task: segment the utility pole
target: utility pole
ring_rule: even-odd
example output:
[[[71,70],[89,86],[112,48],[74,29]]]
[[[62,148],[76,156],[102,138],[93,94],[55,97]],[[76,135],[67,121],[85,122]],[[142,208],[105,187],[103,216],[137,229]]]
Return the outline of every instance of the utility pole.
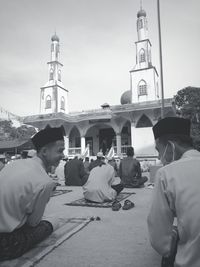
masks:
[[[163,76],[163,72],[162,55],[162,48],[161,37],[161,33],[160,16],[160,5],[159,0],[157,0],[157,8],[158,24],[158,28],[159,44],[159,50],[160,66],[160,76],[161,92],[161,118],[164,118],[164,93]]]

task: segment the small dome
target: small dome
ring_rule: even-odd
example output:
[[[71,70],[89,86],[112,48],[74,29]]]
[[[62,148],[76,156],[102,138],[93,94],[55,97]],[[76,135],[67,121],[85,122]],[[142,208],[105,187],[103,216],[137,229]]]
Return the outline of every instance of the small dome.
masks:
[[[52,42],[55,41],[59,42],[59,38],[56,34],[56,32],[51,38]]]
[[[137,14],[137,18],[141,17],[143,17],[141,16],[146,17],[146,11],[142,9],[140,9]]]
[[[130,104],[132,102],[131,91],[129,90],[127,91],[125,91],[122,95],[120,101],[122,105],[126,104]]]

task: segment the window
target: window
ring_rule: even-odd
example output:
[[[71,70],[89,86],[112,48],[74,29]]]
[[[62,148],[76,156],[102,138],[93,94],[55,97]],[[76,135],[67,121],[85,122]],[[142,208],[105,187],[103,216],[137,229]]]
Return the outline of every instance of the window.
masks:
[[[55,51],[54,50],[54,44],[51,44],[51,52]]]
[[[52,67],[50,70],[50,75],[49,79],[52,80],[53,80],[53,78],[54,72]]]
[[[143,28],[144,27],[143,22],[142,18],[141,20],[140,18],[137,23],[138,29],[139,30]]]
[[[147,117],[144,113],[140,118],[137,123],[136,128],[151,127],[153,126],[151,120],[150,121],[149,117]]]
[[[65,110],[65,99],[62,95],[61,100],[61,109],[64,110]]]
[[[46,99],[46,103],[45,107],[46,109],[50,109],[51,107],[51,96],[49,95],[47,95]]]
[[[145,62],[145,50],[143,49],[141,49],[139,53],[139,62]]]
[[[147,95],[147,85],[145,81],[143,80],[141,80],[138,85],[138,96]]]
[[[58,73],[58,81],[61,81],[61,70],[59,70]]]

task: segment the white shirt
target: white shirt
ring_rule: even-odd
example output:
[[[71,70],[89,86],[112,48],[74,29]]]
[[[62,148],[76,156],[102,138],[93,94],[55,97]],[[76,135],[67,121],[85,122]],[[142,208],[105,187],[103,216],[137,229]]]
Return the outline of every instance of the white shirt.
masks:
[[[172,226],[175,217],[177,217],[177,223],[180,240],[178,244],[178,249],[175,264],[176,267],[200,267],[200,153],[195,150],[189,150],[183,154],[180,160],[174,162],[159,169],[156,175],[156,183],[153,195],[153,203],[148,218],[148,225],[151,244],[157,251],[159,253],[164,256],[168,256],[170,250]]]
[[[115,190],[111,187],[115,180],[115,173],[114,169],[111,165],[107,164],[106,165],[102,165],[101,167],[98,166],[92,169],[90,173],[89,177],[86,183],[83,187],[83,193],[85,198],[92,201],[99,202],[110,201],[114,200],[117,194]]]
[[[35,157],[31,159],[27,159],[17,160],[5,166],[0,173],[0,232],[11,232],[16,229],[27,223],[32,226],[36,226],[40,221],[43,215],[45,207],[51,195],[54,188],[55,188],[55,184],[47,174],[43,166],[40,158]]]

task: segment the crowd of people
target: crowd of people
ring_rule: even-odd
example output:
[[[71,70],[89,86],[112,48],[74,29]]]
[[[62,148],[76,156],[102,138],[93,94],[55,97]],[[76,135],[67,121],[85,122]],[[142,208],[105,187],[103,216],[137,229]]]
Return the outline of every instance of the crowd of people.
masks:
[[[35,147],[35,155],[26,155],[21,159],[8,164],[2,163],[4,165],[0,171],[0,261],[12,259],[20,256],[51,234],[59,226],[56,218],[44,217],[45,207],[57,185],[50,175],[59,165],[60,161],[64,159],[64,177],[66,186],[82,186],[85,201],[98,203],[110,201],[116,204],[116,196],[126,187],[131,188],[142,187],[148,178],[142,175],[141,164],[134,156],[134,147],[127,148],[127,154],[118,165],[114,158],[105,158],[102,152],[98,152],[96,159],[91,161],[87,157],[84,162],[78,155],[70,160],[64,158],[64,137],[65,133],[63,127],[57,128],[51,128],[49,126],[34,135],[32,141]],[[176,117],[167,117],[157,122],[153,127],[156,148],[163,167],[158,170],[156,174],[152,203],[147,222],[150,240],[152,245],[158,253],[163,256],[162,261],[162,266],[191,267],[200,267],[199,249],[200,245],[200,214],[199,210],[200,204],[200,152],[194,149],[190,132],[190,120]],[[145,160],[142,168],[147,171],[150,167]]]

